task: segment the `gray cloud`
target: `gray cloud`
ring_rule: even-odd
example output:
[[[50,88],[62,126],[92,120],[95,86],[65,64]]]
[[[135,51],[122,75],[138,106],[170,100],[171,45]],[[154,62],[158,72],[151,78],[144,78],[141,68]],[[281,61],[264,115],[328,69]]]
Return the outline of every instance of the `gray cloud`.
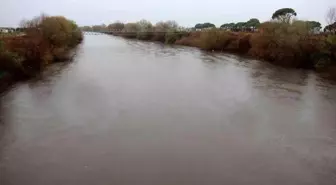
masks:
[[[52,15],[63,15],[74,20],[80,25],[88,25],[104,23],[107,24],[117,20],[128,22],[136,21],[144,18],[154,23],[161,20],[176,20],[180,25],[187,26],[192,26],[200,22],[212,22],[218,26],[223,23],[245,21],[252,17],[258,18],[262,21],[268,20],[274,11],[280,8],[287,7],[294,8],[298,14],[298,18],[308,20],[316,20],[325,23],[325,15],[328,7],[336,6],[335,0],[283,0],[279,1],[265,0],[168,0],[110,0],[28,0],[5,0],[1,3],[0,12],[0,26],[17,26],[22,18],[31,18],[43,12]]]

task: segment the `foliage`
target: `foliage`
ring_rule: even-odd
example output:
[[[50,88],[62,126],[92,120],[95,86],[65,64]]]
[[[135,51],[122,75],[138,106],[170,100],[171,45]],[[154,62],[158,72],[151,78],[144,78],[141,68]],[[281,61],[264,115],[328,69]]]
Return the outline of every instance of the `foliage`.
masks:
[[[246,27],[246,22],[239,22],[235,24],[234,29],[241,30]]]
[[[124,24],[118,21],[116,22],[115,22],[107,26],[107,28],[109,31],[116,30],[123,30],[125,26]]]
[[[83,31],[93,31],[93,30],[91,26],[84,26],[79,28]]]
[[[260,25],[260,21],[258,19],[254,18],[253,18],[246,22],[239,22],[235,24],[236,23],[227,23],[220,26],[220,28],[233,31],[253,31]]]
[[[43,20],[49,16],[45,14],[40,14],[42,15],[36,16],[30,20],[25,20],[25,19],[20,22],[20,26],[21,28],[25,28],[28,32],[31,31],[35,31],[35,29],[39,27]]]
[[[270,61],[276,64],[281,65],[292,67],[312,68],[319,59],[325,48],[325,43],[323,37],[319,36],[314,36],[310,35],[310,31],[309,24],[304,21],[296,21],[290,24],[279,22],[268,22],[264,23],[260,26],[262,30],[261,34],[256,34],[252,36],[251,41],[251,47],[250,54],[257,57]]]
[[[163,22],[160,22],[156,23],[154,30],[157,32],[175,31],[177,30],[178,26],[177,22],[175,21],[167,21]]]
[[[174,44],[175,42],[183,37],[188,36],[188,33],[186,32],[179,32],[176,31],[172,32],[167,32],[165,35],[165,43],[168,44]]]
[[[255,18],[254,18],[250,19],[250,20],[246,22],[246,27],[253,28],[254,29],[256,28],[260,25],[260,21],[257,19]]]
[[[97,32],[103,32],[107,31],[107,26],[104,24],[100,24],[102,25],[96,25],[92,26],[91,30],[92,28],[92,31]]]
[[[0,42],[0,71],[4,71],[10,73],[16,73],[16,72],[20,66],[21,61],[22,63],[23,58],[18,55],[19,54],[7,50],[5,44],[1,39]]]
[[[221,25],[220,28],[230,30],[235,27],[235,23],[228,23]]]
[[[155,41],[166,42],[171,43],[173,42],[171,38],[174,38],[173,33],[177,31],[178,27],[178,25],[176,21],[168,21],[162,22],[163,21],[156,23],[153,29],[154,33],[154,34],[151,40]],[[167,34],[167,38],[166,36]]]
[[[294,9],[290,8],[283,8],[278,10],[273,13],[272,18],[273,20],[277,20],[284,23],[290,23],[291,20],[293,16],[297,16],[297,14]]]
[[[327,40],[328,43],[333,46],[336,46],[336,35],[328,35]]]
[[[192,32],[187,34],[187,35],[184,36],[180,39],[175,42],[175,44],[183,45],[187,46],[200,47],[199,44],[199,40],[200,36],[202,33],[203,32],[199,32],[195,31],[197,32]]]
[[[212,29],[201,33],[199,43],[199,45],[202,49],[207,50],[222,50],[227,47],[231,40],[230,39],[230,33],[228,32],[215,29]]]
[[[332,57],[333,55],[334,61],[335,63],[336,59],[336,35],[329,35],[326,40],[327,44],[327,48],[331,53]]]
[[[21,22],[22,26],[28,29],[28,36],[35,37],[42,36],[43,41],[44,40],[53,47],[67,47],[74,46],[81,42],[83,38],[81,31],[75,22],[71,20],[69,20],[62,16],[47,16],[43,14],[40,16],[36,17],[29,21],[25,21]]]
[[[129,23],[125,24],[123,31],[126,32],[137,32],[138,31],[138,27],[137,23]]]
[[[307,21],[307,23],[310,29],[313,30],[318,30],[319,31],[322,27],[321,28],[321,23],[316,21]]]
[[[25,20],[20,23],[21,28],[26,31],[26,35],[19,35],[11,37],[1,38],[0,51],[0,70],[9,73],[16,78],[29,77],[39,72],[47,65],[58,60],[63,60],[69,54],[69,50],[79,44],[83,38],[82,32],[74,21],[69,20],[61,16],[49,16],[42,14],[42,15],[35,17],[31,20]]]
[[[327,25],[324,29],[325,32],[331,32],[336,33],[336,22],[332,23],[334,24]]]
[[[137,30],[141,32],[145,32],[152,31],[153,26],[151,22],[148,21],[143,19],[136,23],[138,27]]]
[[[199,32],[183,33],[175,21],[158,22],[154,26],[148,21],[144,20],[134,23],[128,23],[124,25],[123,33],[120,35],[125,37],[164,42],[168,44],[178,44],[190,46],[195,46],[205,50],[226,51],[246,54],[269,61],[275,64],[291,67],[314,68],[328,67],[336,57],[335,42],[335,38],[331,36],[324,37],[323,35],[312,34],[321,29],[321,23],[314,21],[306,21],[294,20],[293,17],[297,15],[293,9],[287,8],[275,11],[272,17],[275,21],[266,22],[261,24],[258,19],[252,18],[245,22],[231,23],[227,23],[220,26],[221,29],[216,29],[214,24],[210,23],[200,23],[195,25],[195,29],[206,29],[205,31]],[[326,28],[334,28],[332,25]],[[258,28],[258,32],[254,31]],[[245,33],[247,32],[253,32],[255,33]]]
[[[198,29],[213,28],[217,27],[213,24],[208,22],[206,23],[199,23],[195,25],[195,28]]]

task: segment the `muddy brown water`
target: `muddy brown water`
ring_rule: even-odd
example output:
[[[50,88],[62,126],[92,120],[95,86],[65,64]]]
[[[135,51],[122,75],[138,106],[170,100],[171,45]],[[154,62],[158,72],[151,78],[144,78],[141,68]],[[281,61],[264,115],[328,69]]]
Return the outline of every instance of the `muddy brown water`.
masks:
[[[52,66],[44,78],[16,85],[1,98],[1,109],[0,185],[224,185],[336,185],[336,87],[333,83],[323,80],[313,72],[280,68],[261,62],[227,54],[204,53],[198,49],[174,46],[165,46],[155,43],[126,40],[106,35],[87,35],[73,62],[66,66]]]

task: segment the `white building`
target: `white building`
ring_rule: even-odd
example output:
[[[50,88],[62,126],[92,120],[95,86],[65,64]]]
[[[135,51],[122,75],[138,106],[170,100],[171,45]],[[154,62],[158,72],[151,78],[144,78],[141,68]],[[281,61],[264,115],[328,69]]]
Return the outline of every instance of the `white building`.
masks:
[[[9,30],[7,29],[1,28],[0,31],[0,33],[9,33]]]

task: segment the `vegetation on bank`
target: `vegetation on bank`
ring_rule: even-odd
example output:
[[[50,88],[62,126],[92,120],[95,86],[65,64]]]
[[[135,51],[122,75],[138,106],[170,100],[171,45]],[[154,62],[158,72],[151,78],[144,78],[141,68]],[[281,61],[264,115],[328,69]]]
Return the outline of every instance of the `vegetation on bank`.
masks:
[[[81,31],[74,21],[69,20],[61,16],[51,16],[41,15],[30,20],[22,21],[20,26],[26,31],[18,35],[13,35],[2,37],[0,37],[0,71],[3,75],[1,76],[6,76],[10,75],[14,79],[19,79],[31,77],[42,71],[46,66],[54,62],[61,61],[68,59],[70,50],[82,42],[83,36]]]
[[[211,23],[199,23],[191,30],[181,29],[175,21],[160,22],[154,25],[148,21],[144,20],[134,23],[125,23],[118,22],[108,25],[99,25],[91,27],[83,27],[82,29],[86,31],[116,31],[114,34],[129,38],[154,41],[158,41],[196,47],[206,50],[213,51],[222,51],[233,52],[247,55],[279,65],[288,67],[305,68],[320,70],[326,70],[333,69],[336,64],[336,9],[330,9],[327,15],[328,23],[323,32],[321,32],[322,27],[320,23],[316,21],[305,21],[296,19],[297,14],[295,10],[290,8],[283,8],[274,12],[269,21],[261,23],[258,19],[252,18],[246,22],[230,23],[226,23],[217,28]],[[336,75],[336,71],[331,72]]]
[[[182,29],[175,21],[163,21],[159,22],[154,25],[150,22],[146,20],[141,20],[134,23],[126,23],[116,22],[111,24],[107,26],[103,24],[102,25],[88,26],[81,27],[82,31],[105,32],[113,32],[113,34],[127,38],[143,40],[150,41],[156,41],[165,43],[170,44],[174,44],[176,41],[189,34],[186,30]]]

